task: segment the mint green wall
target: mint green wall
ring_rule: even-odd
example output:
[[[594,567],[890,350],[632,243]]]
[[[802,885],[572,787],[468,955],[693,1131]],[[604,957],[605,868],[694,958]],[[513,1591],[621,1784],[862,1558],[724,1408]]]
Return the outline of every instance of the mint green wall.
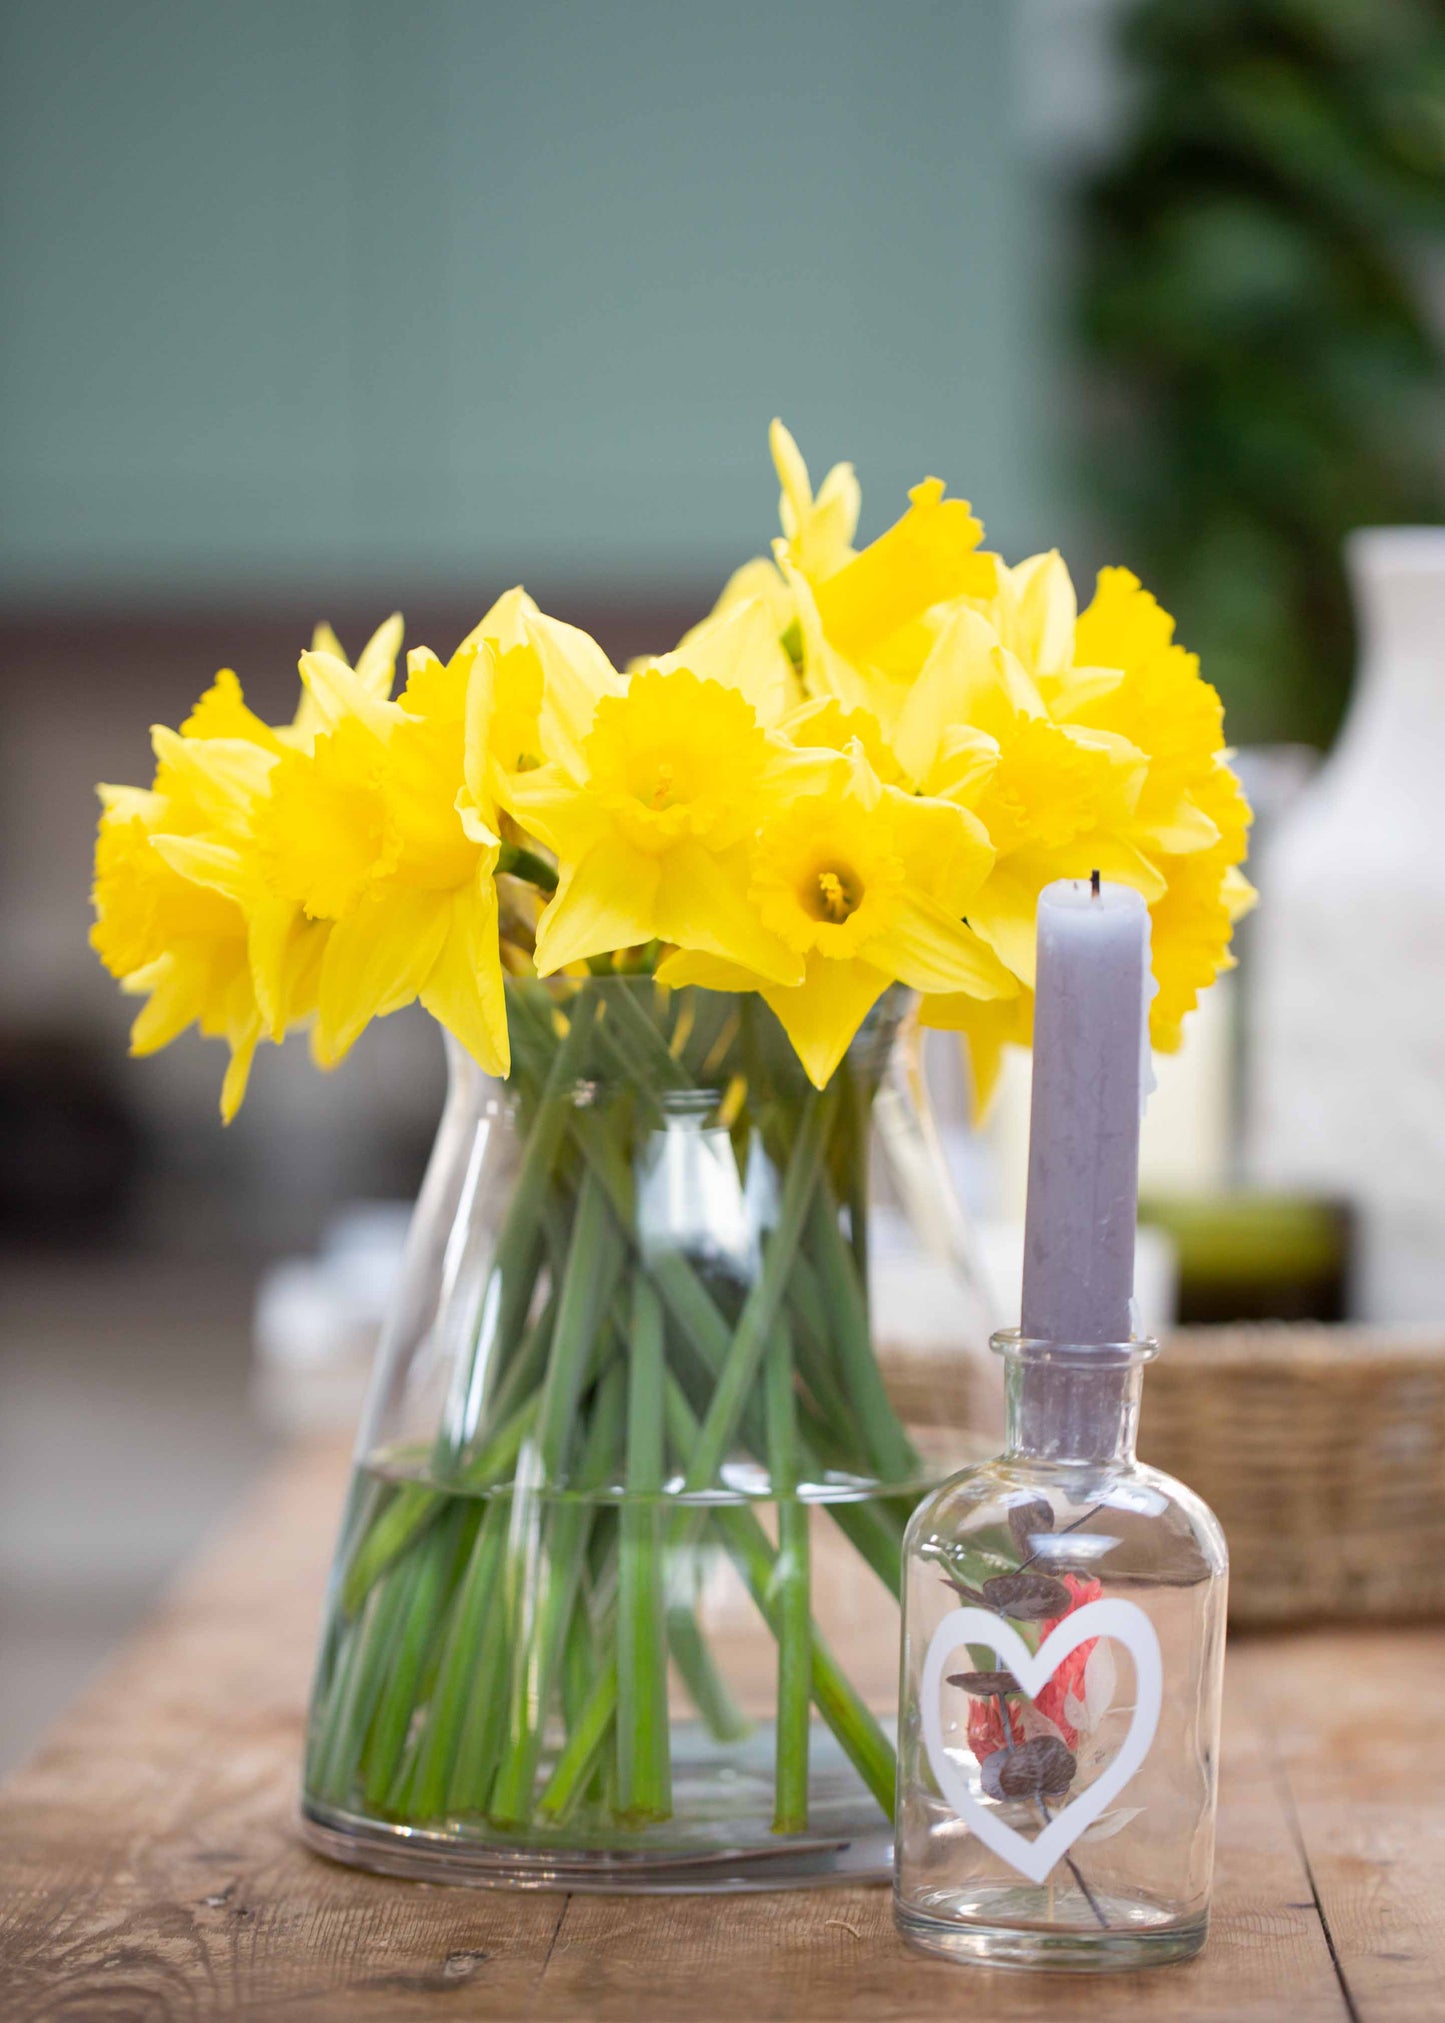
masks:
[[[984,511],[992,535],[1015,549],[1059,534],[1048,432],[1050,298],[1043,240],[1020,153],[1008,0],[813,0],[813,4],[410,0],[10,0],[0,19],[0,494],[5,599],[142,596],[397,582],[711,581],[773,531],[764,431],[775,409],[788,417],[816,471],[840,454],[859,463],[870,531],[894,517],[907,483],[935,469]]]

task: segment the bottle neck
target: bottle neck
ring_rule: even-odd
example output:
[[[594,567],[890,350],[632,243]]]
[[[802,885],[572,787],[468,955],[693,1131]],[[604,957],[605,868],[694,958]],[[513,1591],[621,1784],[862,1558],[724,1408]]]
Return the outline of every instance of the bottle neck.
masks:
[[[1445,529],[1435,528],[1362,529],[1350,537],[1347,555],[1360,635],[1359,703],[1364,710],[1400,708],[1423,714],[1428,722],[1445,723],[1445,680],[1440,641],[1445,615]]]
[[[1006,1340],[1002,1349],[1006,1364],[1005,1454],[1010,1461],[1123,1469],[1134,1462],[1143,1366],[1153,1351],[1152,1343],[1079,1347]]]

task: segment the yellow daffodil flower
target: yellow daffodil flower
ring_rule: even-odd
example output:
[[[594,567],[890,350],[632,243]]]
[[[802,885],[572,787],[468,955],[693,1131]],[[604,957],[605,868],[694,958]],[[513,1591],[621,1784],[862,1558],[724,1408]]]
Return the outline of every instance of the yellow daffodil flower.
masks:
[[[862,499],[853,465],[843,462],[831,468],[814,496],[806,465],[793,438],[776,417],[769,428],[769,447],[780,484],[779,518],[789,559],[807,580],[822,580],[839,572],[855,553],[853,545]],[[741,566],[729,579],[710,616],[719,618],[739,603],[762,601],[777,639],[796,629],[797,611],[793,593],[775,558],[756,557]],[[693,635],[689,634],[678,649],[684,653]]]
[[[1199,676],[1197,660],[1173,641],[1173,621],[1127,570],[1104,570],[1092,605],[1079,614],[1069,571],[1055,553],[1000,571],[994,597],[970,603],[979,654],[991,633],[1012,670],[1006,688],[1027,721],[1001,742],[997,769],[964,782],[958,796],[981,817],[1000,851],[999,867],[971,917],[1025,983],[1032,985],[1033,908],[1042,882],[1095,869],[1141,890],[1151,906],[1156,994],[1150,1015],[1153,1042],[1166,1051],[1181,1044],[1181,1020],[1203,987],[1228,965],[1231,925],[1253,900],[1239,867],[1245,851],[1247,812],[1222,747],[1222,714],[1217,695]],[[976,1093],[986,1101],[1004,1043],[1028,1044],[1028,1022],[1017,1009],[1015,1027],[966,1001],[929,1001],[922,1007],[926,1023],[959,1028],[968,1035]],[[942,717],[999,732],[1000,699],[957,685],[941,701],[931,668],[908,697],[898,743],[915,766],[923,764],[919,732]],[[1092,781],[1082,761],[1092,753]]]
[[[749,895],[759,920],[802,962],[802,976],[792,985],[758,976],[677,934],[682,947],[658,967],[663,982],[759,990],[783,1025],[813,1082],[821,1087],[833,1073],[862,1019],[895,980],[922,991],[970,992],[989,999],[1015,994],[1018,984],[963,919],[992,864],[992,851],[979,823],[965,811],[947,802],[917,797],[881,784],[857,745],[820,790],[801,794],[762,828]]]
[[[1097,868],[1107,877],[1134,885],[1152,900],[1163,891],[1163,881],[1148,859],[1127,839],[1129,824],[1146,776],[1145,755],[1121,736],[1054,723],[1029,672],[978,612],[964,604],[953,612],[903,706],[892,744],[907,775],[920,789],[955,800],[979,818],[997,853],[994,869],[970,908],[969,921],[1025,986],[1034,980],[1034,927],[1038,893],[1052,880]]]
[[[158,726],[153,735],[158,766],[153,789],[102,787],[103,812],[97,839],[92,943],[127,993],[148,998],[131,1031],[133,1053],[156,1052],[194,1022],[205,1036],[226,1038],[232,1057],[222,1088],[222,1117],[229,1122],[241,1103],[257,1041],[269,1025],[277,1036],[313,1007],[322,936],[290,906],[264,898],[254,873],[253,816],[283,747],[281,737],[248,709],[233,671],[223,670],[177,734]]]
[[[473,638],[444,665],[426,648],[409,654],[407,687],[395,703],[367,690],[354,672],[325,651],[303,655],[302,674],[323,726],[309,752],[289,751],[277,761],[268,797],[258,812],[257,835],[263,874],[272,892],[313,919],[331,922],[318,978],[316,1052],[327,1066],[342,1058],[368,1022],[418,998],[489,1072],[505,1073],[509,1061],[494,881],[501,839],[476,818],[465,824],[457,804],[464,790],[468,683],[483,642]]]
[[[1143,891],[1154,920],[1154,1042],[1171,1047],[1199,993],[1228,964],[1231,927],[1253,896],[1242,874],[1249,814],[1223,748],[1220,703],[1155,601],[1126,570],[1106,570],[1082,612],[1066,564],[1052,551],[1010,567],[981,549],[982,524],[933,477],[913,488],[905,514],[867,547],[855,547],[860,492],[851,465],[835,465],[815,493],[796,443],[778,421],[770,432],[782,532],[771,557],[746,564],[674,652],[619,673],[588,634],[549,617],[518,587],[502,595],[447,662],[413,651],[403,694],[391,696],[401,619],[380,626],[351,668],[327,626],[302,660],[304,696],[290,725],[266,725],[224,670],[179,731],[156,731],[157,775],[152,789],[106,788],[97,848],[95,945],[124,988],[149,999],[134,1028],[137,1051],[160,1046],[190,1022],[232,1045],[222,1107],[233,1115],[256,1043],[312,1018],[318,1059],[339,1060],[368,1021],[417,998],[492,1072],[507,1071],[504,972],[542,975],[662,945],[662,979],[760,991],[782,1020],[811,1076],[826,1081],[870,1006],[895,981],[922,992],[924,1020],[964,1032],[984,1098],[1005,1046],[1030,1041],[1036,899],[1046,882],[1095,870]]]
[[[602,698],[571,767],[553,761],[512,781],[507,805],[521,826],[555,853],[561,870],[557,893],[540,922],[536,967],[544,975],[595,955],[656,940],[682,943],[747,966],[782,983],[801,980],[803,961],[767,929],[747,900],[753,836],[791,787],[809,784],[828,755],[801,753],[759,724],[756,713],[740,690],[674,667],[635,674],[624,693]]]

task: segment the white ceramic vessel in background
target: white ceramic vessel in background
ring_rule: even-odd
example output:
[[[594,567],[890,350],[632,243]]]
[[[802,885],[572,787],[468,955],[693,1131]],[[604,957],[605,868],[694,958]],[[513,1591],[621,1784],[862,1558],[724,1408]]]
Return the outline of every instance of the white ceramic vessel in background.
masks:
[[[1381,1321],[1438,1320],[1445,1311],[1445,528],[1360,529],[1346,547],[1360,624],[1361,656],[1354,699],[1335,751],[1275,834],[1257,869],[1261,903],[1252,959],[1250,1165],[1261,1182],[1327,1191],[1352,1200],[1361,1215],[1353,1302],[1359,1317]]]

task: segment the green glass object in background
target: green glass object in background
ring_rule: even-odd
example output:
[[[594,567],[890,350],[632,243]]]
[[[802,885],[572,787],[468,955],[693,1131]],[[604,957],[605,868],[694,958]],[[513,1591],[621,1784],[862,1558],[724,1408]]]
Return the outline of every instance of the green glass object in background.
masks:
[[[1445,513],[1445,460],[1440,459],[1442,348],[1429,303],[1429,257],[1445,219],[1445,15],[1433,0],[1146,0],[1127,12],[1120,45],[1135,87],[1131,113],[1114,151],[1087,192],[1079,314],[1086,351],[1118,376],[1120,400],[1108,402],[1094,469],[1145,572],[1225,696],[1236,740],[1329,739],[1343,708],[1354,651],[1340,552],[1343,535],[1357,525],[1439,520]]]

